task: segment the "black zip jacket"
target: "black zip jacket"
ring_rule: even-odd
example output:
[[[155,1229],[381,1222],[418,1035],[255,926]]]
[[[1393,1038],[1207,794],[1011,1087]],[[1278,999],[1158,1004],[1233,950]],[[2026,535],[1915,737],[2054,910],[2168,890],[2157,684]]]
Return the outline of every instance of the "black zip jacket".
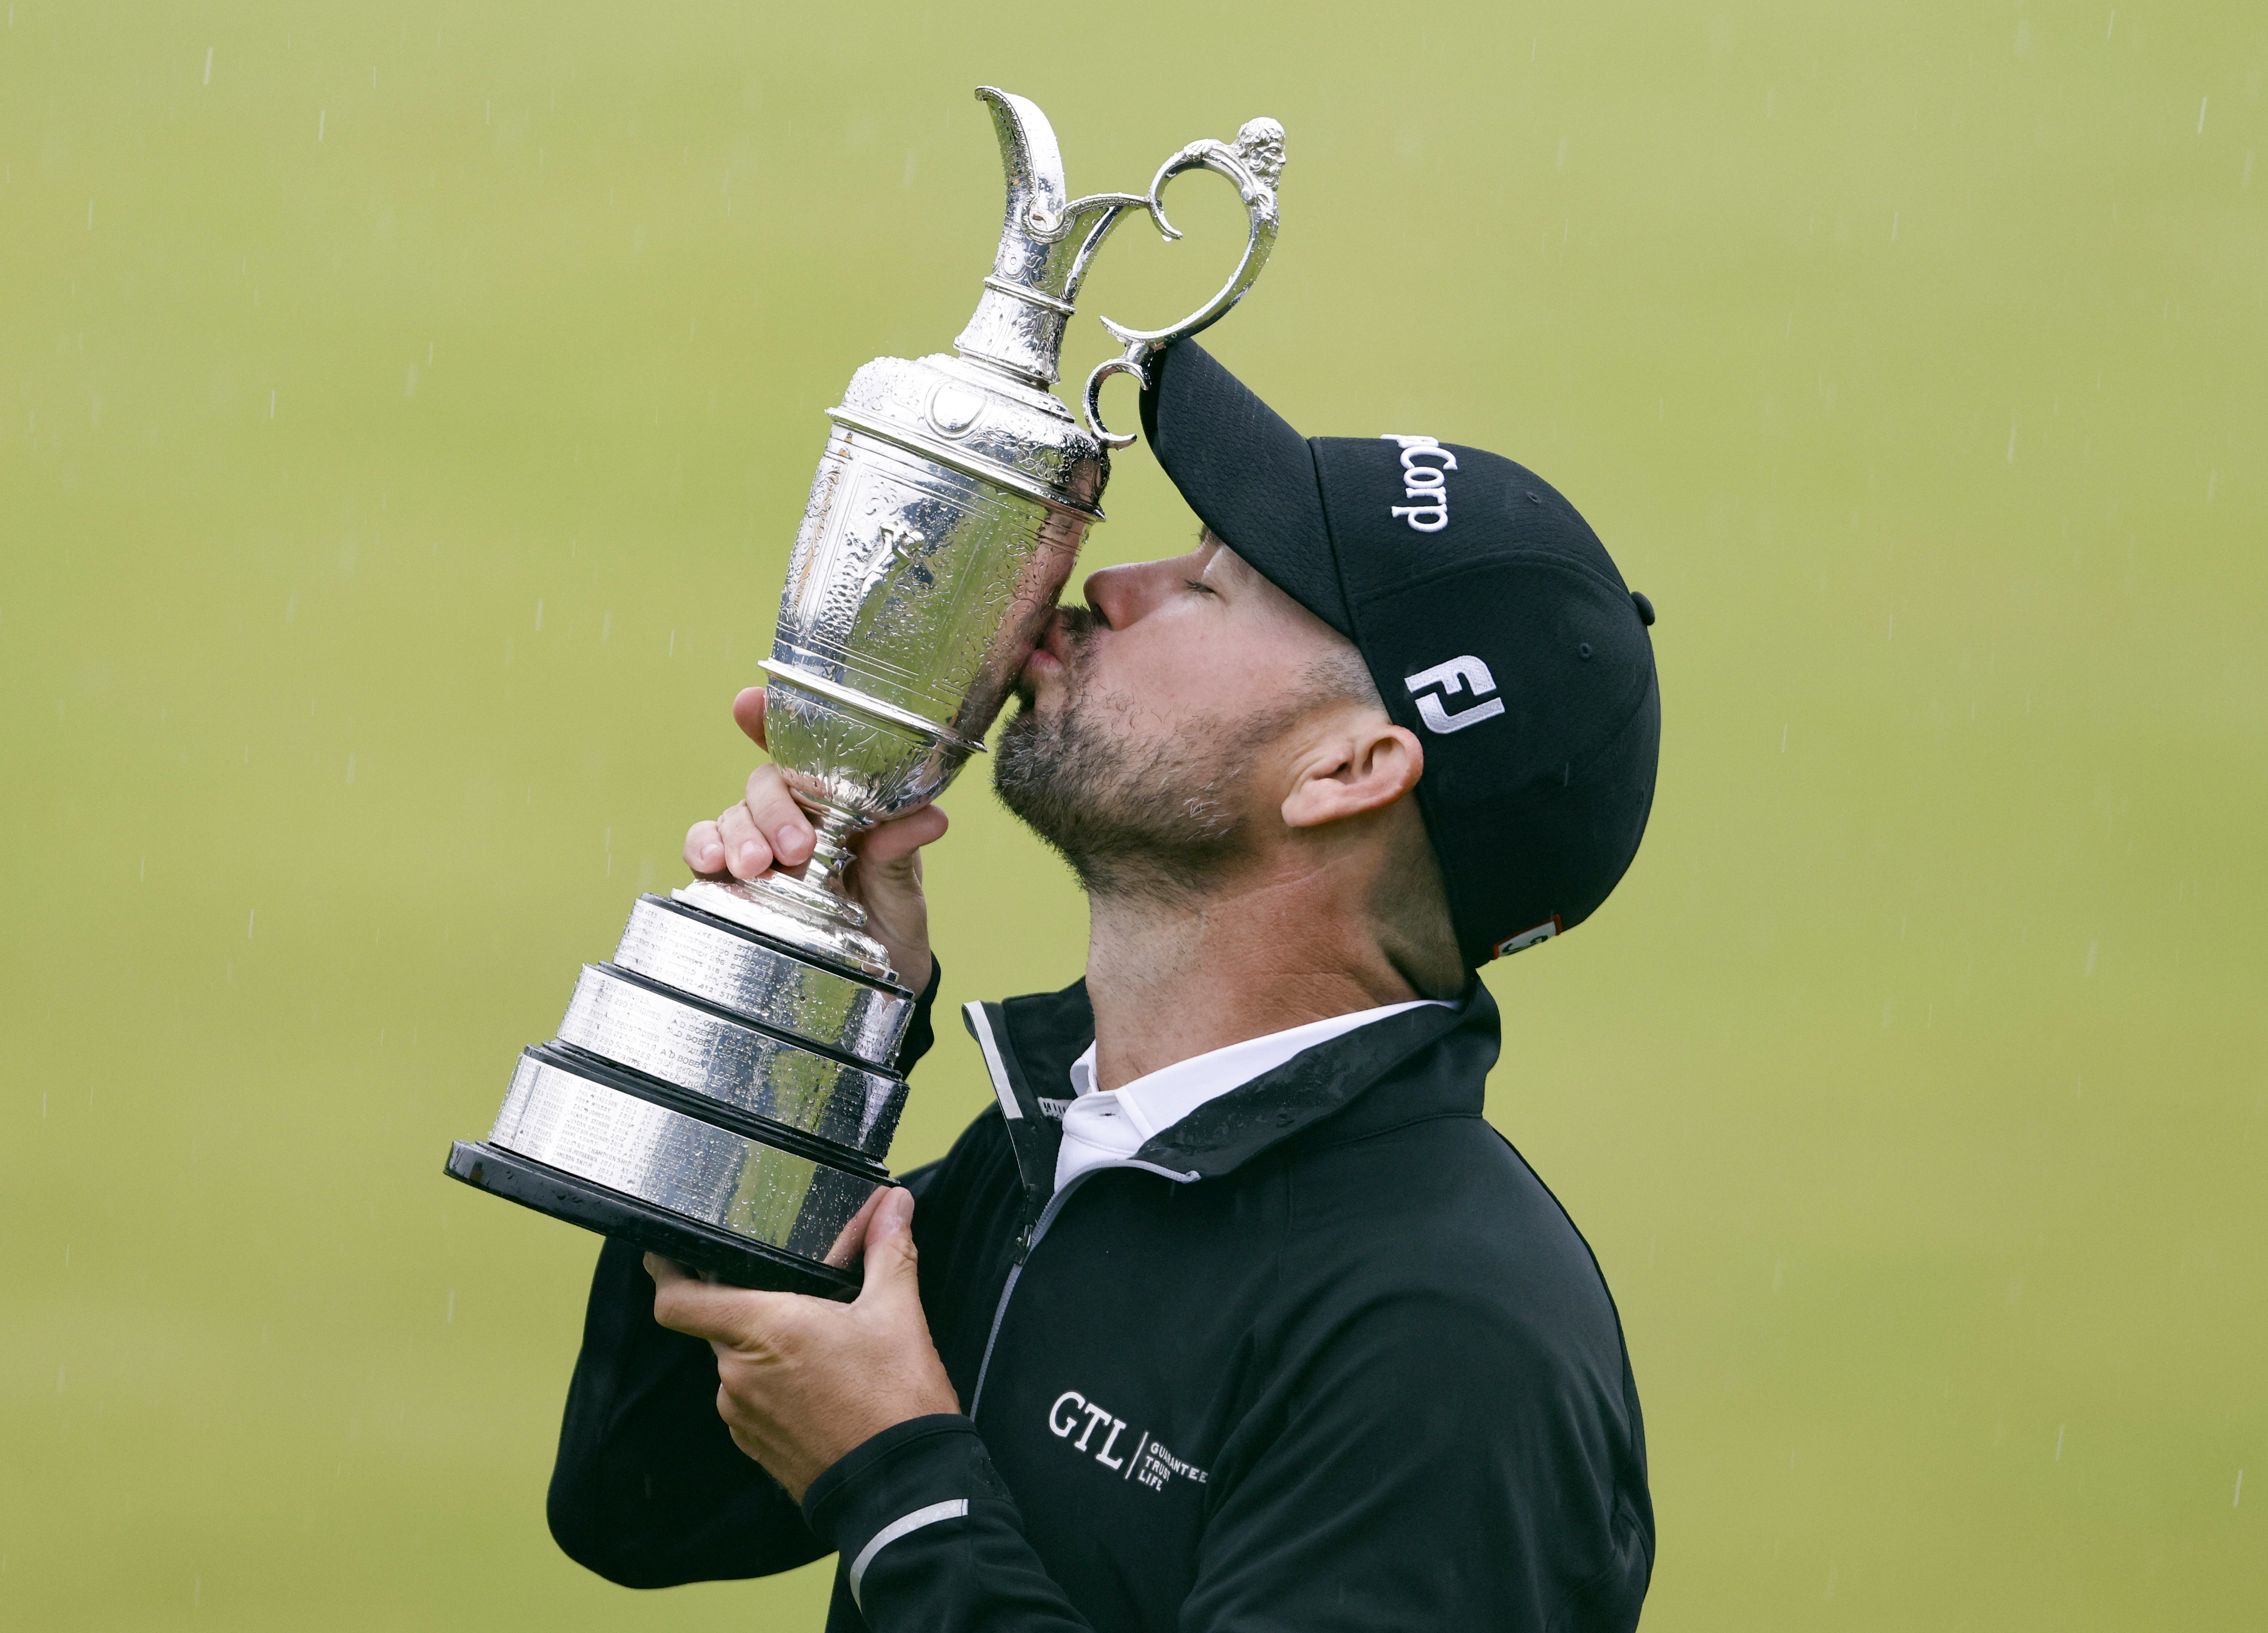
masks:
[[[1458,1006],[1410,1010],[1322,1044],[1199,1108],[1136,1153],[1052,1195],[1059,1126],[1040,1101],[1068,1095],[1067,1068],[1094,1037],[1084,986],[968,1009],[999,1096],[941,1161],[911,1173],[921,1294],[936,1344],[968,1414],[918,1417],[879,1434],[823,1474],[799,1506],[733,1443],[715,1409],[716,1365],[706,1343],[659,1328],[637,1249],[612,1241],[601,1252],[549,1495],[550,1525],[563,1550],[600,1574],[633,1587],[769,1574],[839,1553],[828,1633],[1064,1633],[1080,1629],[1223,1633],[1483,1629],[1566,1633],[1634,1628],[1650,1575],[1654,1540],[1639,1409],[1615,1308],[1588,1247],[1537,1176],[1482,1116],[1484,1080],[1499,1048],[1496,1007],[1476,980]],[[926,1004],[907,1056],[928,1047]]]

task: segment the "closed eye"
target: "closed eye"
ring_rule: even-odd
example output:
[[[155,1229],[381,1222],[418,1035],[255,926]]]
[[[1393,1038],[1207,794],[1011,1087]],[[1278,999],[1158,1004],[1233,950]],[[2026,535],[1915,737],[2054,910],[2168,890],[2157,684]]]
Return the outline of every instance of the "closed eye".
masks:
[[[1196,578],[1185,579],[1185,587],[1191,591],[1208,595],[1217,595],[1218,592],[1202,580]]]

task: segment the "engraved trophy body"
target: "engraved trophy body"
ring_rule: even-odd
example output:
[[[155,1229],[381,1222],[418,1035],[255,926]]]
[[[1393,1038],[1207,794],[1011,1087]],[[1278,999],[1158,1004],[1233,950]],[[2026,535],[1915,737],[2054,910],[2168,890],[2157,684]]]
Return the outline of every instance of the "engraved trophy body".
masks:
[[[1161,166],[1146,194],[1069,198],[1052,128],[1029,100],[983,87],[1002,151],[1008,195],[998,255],[954,356],[878,359],[858,371],[838,408],[794,545],[767,673],[768,747],[819,834],[806,866],[750,882],[704,880],[636,902],[613,961],[584,968],[556,1040],[524,1052],[488,1140],[456,1143],[446,1168],[452,1177],[585,1227],[625,1237],[733,1282],[849,1297],[858,1279],[836,1248],[845,1226],[878,1186],[907,1087],[894,1066],[916,1003],[842,886],[852,834],[932,800],[976,753],[1053,611],[1108,478],[1108,449],[1132,442],[1101,425],[1098,392],[1111,372],[1143,377],[1147,355],[1223,316],[1256,279],[1273,244],[1284,133],[1271,120],[1249,121],[1234,143],[1194,143]],[[1238,185],[1249,222],[1243,259],[1208,305],[1167,330],[1139,331],[1101,320],[1126,351],[1093,371],[1079,424],[1049,391],[1078,291],[1095,252],[1128,210],[1145,211],[1170,239],[1161,191],[1174,174],[1209,168]]]

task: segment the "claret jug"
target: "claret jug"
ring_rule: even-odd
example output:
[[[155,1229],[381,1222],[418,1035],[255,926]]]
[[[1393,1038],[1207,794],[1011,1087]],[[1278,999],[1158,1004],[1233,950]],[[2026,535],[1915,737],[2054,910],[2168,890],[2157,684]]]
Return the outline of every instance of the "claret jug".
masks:
[[[446,1167],[452,1177],[742,1284],[849,1297],[858,1284],[844,1229],[878,1186],[906,1090],[895,1060],[916,1002],[843,886],[858,831],[931,801],[976,753],[1056,606],[1108,484],[1110,450],[1132,442],[1101,424],[1100,389],[1114,372],[1144,382],[1151,355],[1224,316],[1256,278],[1273,246],[1285,137],[1273,120],[1251,120],[1233,142],[1192,143],[1161,165],[1146,192],[1070,198],[1053,129],[1030,100],[980,88],[998,136],[1006,184],[1005,214],[992,269],[952,356],[878,359],[858,370],[836,408],[791,555],[766,680],[767,747],[819,835],[808,864],[752,881],[704,879],[637,901],[612,961],[585,967],[556,1040],[524,1052],[489,1138],[455,1144]],[[1079,288],[1097,251],[1128,212],[1145,214],[1170,239],[1162,194],[1174,175],[1202,167],[1237,186],[1248,222],[1243,256],[1212,300],[1177,325],[1145,331],[1101,320],[1123,350],[1092,371],[1076,419],[1050,390]]]

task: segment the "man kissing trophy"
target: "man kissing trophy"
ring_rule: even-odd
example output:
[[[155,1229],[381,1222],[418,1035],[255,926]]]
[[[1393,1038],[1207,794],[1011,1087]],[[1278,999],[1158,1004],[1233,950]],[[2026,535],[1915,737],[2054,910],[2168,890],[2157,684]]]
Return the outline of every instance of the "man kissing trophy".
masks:
[[[1006,214],[991,275],[952,357],[875,359],[853,375],[817,469],[783,591],[765,695],[769,748],[818,834],[806,865],[754,880],[704,880],[637,901],[612,961],[584,967],[556,1039],[523,1053],[488,1139],[454,1144],[446,1172],[466,1183],[741,1284],[850,1298],[860,1282],[839,1241],[877,1188],[907,1089],[895,1065],[917,1002],[841,885],[853,834],[932,801],[976,753],[1055,607],[1108,477],[1108,450],[1134,441],[1103,428],[1098,394],[1113,372],[1146,385],[1145,360],[1226,314],[1256,278],[1273,246],[1285,134],[1272,119],[1249,121],[1233,143],[1200,140],[1166,160],[1145,193],[1070,198],[1053,129],[1030,100],[984,87],[1006,172]],[[1123,349],[1086,381],[1083,428],[1049,391],[1078,291],[1096,252],[1127,212],[1145,212],[1170,240],[1162,191],[1176,174],[1210,169],[1238,186],[1249,226],[1241,261],[1211,301],[1178,325],[1146,332],[1101,320]]]

